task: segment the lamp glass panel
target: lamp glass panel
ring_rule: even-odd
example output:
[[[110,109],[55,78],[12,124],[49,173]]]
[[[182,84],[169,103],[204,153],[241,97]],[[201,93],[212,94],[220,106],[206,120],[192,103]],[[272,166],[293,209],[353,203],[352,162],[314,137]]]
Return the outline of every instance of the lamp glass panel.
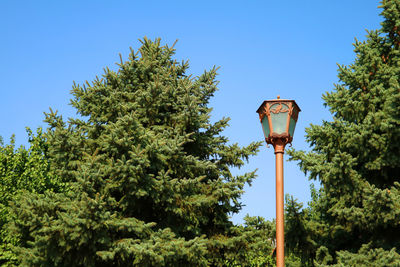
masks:
[[[274,133],[281,134],[286,133],[286,129],[288,116],[288,106],[282,103],[280,108],[280,104],[273,104],[270,109],[271,119],[273,131]],[[274,113],[274,111],[278,111],[278,113]],[[286,111],[284,112],[281,111]]]
[[[262,125],[265,138],[267,138],[269,136],[270,132],[270,130],[267,116],[263,116],[265,117],[262,120]]]
[[[293,137],[296,124],[296,120],[294,119],[297,119],[299,111],[298,108],[294,107],[292,114],[290,118],[289,127],[289,134],[292,138]]]
[[[292,138],[293,137],[296,124],[296,122],[293,118],[293,117],[290,118],[289,129],[289,134]]]

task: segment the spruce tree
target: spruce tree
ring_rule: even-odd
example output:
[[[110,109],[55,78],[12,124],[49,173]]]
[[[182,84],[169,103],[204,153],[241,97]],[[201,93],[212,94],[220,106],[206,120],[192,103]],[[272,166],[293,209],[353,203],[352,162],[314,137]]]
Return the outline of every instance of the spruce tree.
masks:
[[[236,226],[235,232],[238,240],[242,239],[239,247],[236,241],[237,248],[227,256],[224,266],[231,267],[252,266],[256,267],[261,266],[274,266],[275,258],[273,255],[275,244],[275,224],[271,221],[267,221],[263,218],[258,216],[252,218],[248,214],[244,218],[244,224]]]
[[[312,146],[312,152],[291,151],[292,160],[298,160],[302,170],[308,173],[310,179],[320,182],[321,190],[306,213],[308,220],[304,228],[309,230],[309,235],[313,240],[308,243],[313,245],[316,262],[341,266],[400,266],[400,260],[400,181],[400,28],[400,0],[389,0],[381,2],[383,20],[381,29],[368,32],[366,41],[354,41],[356,57],[353,63],[347,66],[339,66],[338,75],[340,81],[335,87],[334,91],[324,94],[323,99],[333,115],[332,121],[325,121],[320,125],[311,125],[307,130],[307,140]]]
[[[224,118],[214,123],[210,121],[209,100],[217,89],[217,67],[196,77],[186,74],[189,66],[187,60],[180,63],[173,59],[174,47],[162,46],[159,39],[152,41],[145,38],[137,53],[132,50],[127,61],[120,61],[117,72],[106,68],[103,76],[83,86],[74,84],[71,103],[79,116],[66,121],[56,112],[50,111],[47,115],[50,165],[56,175],[66,181],[68,190],[62,193],[26,194],[13,203],[14,223],[10,228],[24,239],[15,249],[23,266],[223,266],[228,255],[246,244],[245,236],[240,234],[229,219],[230,215],[239,211],[241,207],[240,199],[245,183],[250,183],[255,176],[255,171],[234,177],[230,171],[230,167],[241,167],[249,157],[257,152],[260,143],[253,143],[245,147],[230,143],[221,133],[230,119]]]
[[[19,235],[11,234],[6,225],[13,220],[10,210],[10,201],[27,192],[31,192],[40,194],[46,191],[53,191],[58,192],[63,190],[63,182],[50,172],[49,162],[47,156],[48,147],[46,139],[43,134],[42,129],[37,129],[36,135],[27,127],[29,149],[22,146],[15,148],[15,137],[11,136],[10,144],[4,145],[0,136],[0,266],[13,266],[17,261],[17,257],[12,250],[12,246],[18,244],[20,241]]]

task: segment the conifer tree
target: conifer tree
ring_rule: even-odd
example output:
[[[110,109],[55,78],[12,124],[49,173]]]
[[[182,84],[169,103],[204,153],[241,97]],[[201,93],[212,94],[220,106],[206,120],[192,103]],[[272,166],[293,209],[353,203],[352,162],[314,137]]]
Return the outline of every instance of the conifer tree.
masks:
[[[275,257],[273,257],[273,249],[275,246],[275,224],[271,221],[267,221],[263,218],[258,216],[252,218],[247,214],[244,218],[244,224],[236,226],[235,228],[237,239],[244,239],[238,247],[227,256],[224,266],[231,267],[252,266],[250,267],[267,266],[275,266]]]
[[[46,191],[53,191],[57,192],[63,190],[63,182],[50,172],[49,163],[47,157],[47,144],[46,139],[43,134],[42,129],[37,129],[36,135],[27,127],[27,131],[29,138],[29,147],[27,150],[23,145],[16,149],[15,144],[15,137],[11,136],[10,144],[4,145],[0,137],[0,266],[13,266],[17,261],[17,257],[12,250],[12,246],[18,244],[19,240],[19,235],[11,234],[5,225],[13,220],[9,212],[10,206],[10,201],[16,198],[19,194],[27,192],[42,193]]]
[[[328,92],[322,97],[333,115],[332,121],[325,121],[320,125],[311,125],[307,130],[307,140],[312,146],[312,152],[291,151],[293,159],[298,160],[302,170],[308,173],[310,179],[321,182],[321,190],[308,211],[308,222],[304,228],[309,229],[309,236],[313,237],[314,252],[318,262],[322,264],[337,264],[337,266],[400,266],[400,206],[400,41],[400,0],[388,0],[381,3],[383,20],[381,29],[368,32],[366,41],[356,41],[354,45],[356,57],[353,63],[347,66],[339,66],[338,75],[340,81],[333,92]]]
[[[15,249],[21,260],[21,266],[222,266],[227,256],[248,241],[234,229],[228,215],[238,212],[242,206],[239,200],[245,183],[250,183],[255,176],[255,171],[234,177],[230,171],[230,167],[241,167],[249,157],[257,152],[260,143],[252,143],[247,147],[231,144],[221,133],[228,124],[227,117],[211,124],[209,100],[217,89],[217,67],[195,78],[187,74],[188,62],[179,63],[173,59],[174,49],[160,44],[160,40],[151,41],[145,38],[137,53],[132,50],[127,61],[119,63],[117,72],[106,68],[102,77],[84,85],[73,85],[71,103],[80,117],[66,120],[52,110],[47,115],[50,165],[55,174],[67,182],[69,191],[63,193],[27,194],[20,197],[13,205],[14,223],[10,228],[23,237],[23,242]]]
[[[314,251],[314,244],[315,244],[310,236],[310,231],[309,227],[307,223],[310,219],[308,209],[301,210],[303,206],[302,204],[297,202],[292,196],[286,195],[285,198],[285,240],[286,254],[289,255],[297,256],[296,258],[302,262],[299,262],[299,266],[308,266],[312,265],[313,261]],[[287,262],[285,261],[287,266],[292,266]]]

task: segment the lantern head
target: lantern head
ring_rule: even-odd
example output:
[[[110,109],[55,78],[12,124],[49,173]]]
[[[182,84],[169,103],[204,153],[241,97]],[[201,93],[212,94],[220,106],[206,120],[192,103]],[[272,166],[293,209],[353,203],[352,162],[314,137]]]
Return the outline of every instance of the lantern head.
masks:
[[[264,101],[257,111],[259,115],[263,130],[266,142],[274,145],[279,139],[279,142],[283,142],[285,145],[292,142],[294,132],[300,109],[294,100],[286,100],[282,99],[278,96],[276,100],[268,100]]]

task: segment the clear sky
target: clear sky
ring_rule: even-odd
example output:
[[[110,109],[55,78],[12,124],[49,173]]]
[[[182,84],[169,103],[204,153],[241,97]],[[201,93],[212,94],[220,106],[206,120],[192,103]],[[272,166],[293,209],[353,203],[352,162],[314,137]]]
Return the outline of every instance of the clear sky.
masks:
[[[10,135],[16,134],[17,144],[27,144],[26,125],[34,129],[40,126],[45,127],[43,113],[51,108],[58,111],[66,117],[75,116],[75,112],[69,104],[70,92],[73,81],[81,83],[103,73],[103,67],[116,68],[115,63],[119,61],[119,52],[126,60],[130,47],[137,49],[140,45],[138,39],[146,36],[153,39],[161,36],[163,43],[171,44],[178,38],[176,59],[189,59],[191,66],[190,73],[198,75],[215,65],[219,66],[219,90],[211,101],[213,121],[228,115],[231,119],[230,126],[224,133],[233,142],[245,145],[253,141],[264,140],[256,110],[263,100],[276,98],[278,94],[283,98],[294,99],[302,109],[294,137],[293,148],[306,150],[310,147],[305,141],[305,127],[332,119],[329,110],[323,106],[321,97],[324,92],[333,90],[333,83],[337,82],[337,64],[350,64],[354,59],[353,44],[355,36],[360,40],[365,39],[366,29],[377,29],[381,20],[378,0],[342,0],[234,1],[150,1],[23,1],[1,0],[0,5],[0,134],[8,144]],[[268,219],[275,218],[275,170],[273,148],[264,147],[239,173],[258,168],[258,177],[250,188],[246,187],[242,200],[245,205],[241,213],[233,216],[233,221],[240,223],[245,214],[263,216]],[[294,162],[285,162],[285,191],[305,204],[310,200],[309,182]]]

